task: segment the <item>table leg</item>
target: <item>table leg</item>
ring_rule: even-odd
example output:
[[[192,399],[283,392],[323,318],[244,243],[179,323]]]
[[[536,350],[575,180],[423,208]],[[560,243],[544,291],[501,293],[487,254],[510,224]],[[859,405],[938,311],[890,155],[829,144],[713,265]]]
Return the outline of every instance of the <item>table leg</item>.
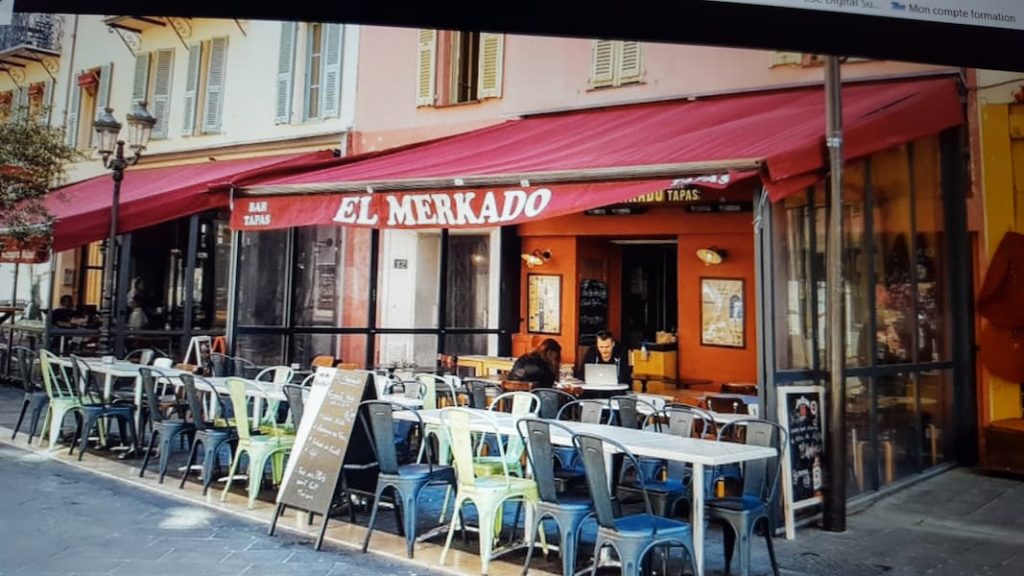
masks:
[[[699,463],[692,463],[691,483],[692,495],[691,517],[694,551],[695,576],[704,576],[704,534],[705,530],[704,523],[704,465]]]
[[[142,379],[141,374],[135,378],[134,394],[135,410],[136,442],[137,446],[141,449],[143,431],[142,427],[143,401],[143,392]]]

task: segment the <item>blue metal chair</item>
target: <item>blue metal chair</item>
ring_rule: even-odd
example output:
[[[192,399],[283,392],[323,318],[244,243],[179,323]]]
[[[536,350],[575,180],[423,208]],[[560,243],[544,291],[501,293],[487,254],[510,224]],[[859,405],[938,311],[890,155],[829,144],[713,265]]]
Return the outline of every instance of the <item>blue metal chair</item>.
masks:
[[[615,412],[617,424],[621,427],[633,429],[649,428],[657,432],[661,432],[660,410],[651,403],[632,395],[618,395],[609,399],[610,405]],[[678,480],[670,480],[665,483],[656,481],[668,464],[665,460],[657,458],[640,457],[639,461],[643,469],[643,477],[653,483],[647,488],[660,494],[669,491],[683,491],[682,481]],[[629,478],[634,469],[628,463],[621,468],[618,484],[621,490],[617,490],[619,498],[625,495],[639,496],[634,479]],[[667,515],[671,510],[665,510],[660,501],[664,498],[658,498],[655,508],[660,515]]]
[[[386,401],[372,400],[360,403],[358,416],[367,434],[372,440],[371,446],[375,454],[379,469],[377,484],[368,528],[362,546],[362,552],[366,552],[375,524],[382,495],[389,487],[395,494],[395,501],[401,505],[403,521],[400,525],[405,535],[408,557],[413,558],[416,530],[417,502],[422,490],[429,485],[455,485],[455,469],[450,466],[433,464],[429,456],[424,463],[399,463],[394,440],[394,423],[393,412],[399,410],[409,410],[415,417],[422,434],[423,423],[418,413],[405,406]]]
[[[647,553],[656,546],[671,545],[683,547],[687,551],[692,569],[694,547],[691,527],[689,523],[653,514],[650,499],[638,460],[627,448],[612,439],[592,434],[578,433],[572,437],[585,468],[587,481],[592,496],[598,524],[598,530],[594,553],[595,563],[590,574],[595,574],[602,550],[606,546],[612,547],[617,553],[624,576],[640,576],[642,562]],[[621,453],[638,471],[645,509],[643,513],[615,517],[608,487],[608,477],[605,464],[606,444]]]
[[[556,420],[567,420],[590,424],[602,424],[611,426],[615,424],[615,414],[610,408],[608,399],[580,399],[565,403],[556,415]],[[582,473],[583,469],[575,447],[559,446],[555,448],[556,457],[563,468],[576,470]]]
[[[159,450],[159,483],[163,482],[168,468],[169,456],[175,438],[181,438],[181,434],[190,435],[196,430],[196,425],[183,419],[165,419],[156,390],[156,376],[159,372],[150,368],[139,368],[145,401],[148,408],[148,419],[151,429],[149,441],[139,473],[140,479],[144,475],[158,437],[160,441]],[[193,414],[193,421],[197,416]]]
[[[589,497],[580,495],[560,493],[556,476],[555,457],[549,431],[553,427],[563,430],[570,438],[573,432],[564,425],[552,421],[533,418],[524,418],[516,422],[518,433],[528,447],[527,453],[533,477],[537,483],[540,499],[536,506],[535,524],[533,529],[523,570],[524,575],[528,574],[538,532],[543,529],[543,520],[552,519],[557,524],[560,534],[559,551],[562,562],[562,575],[575,575],[575,569],[579,531],[583,521],[593,513],[593,507]]]
[[[530,391],[540,399],[540,404],[539,417],[552,420],[557,419],[559,410],[567,403],[575,401],[576,397],[562,390],[554,388],[540,388]]]
[[[787,442],[787,431],[780,425],[770,421],[752,418],[731,422],[723,426],[719,432],[719,439],[737,437],[742,427],[746,444],[776,448],[779,454],[774,458],[748,461],[743,464],[742,492],[741,496],[712,498],[706,502],[709,522],[719,522],[725,526],[724,537],[725,574],[729,574],[732,554],[738,537],[739,543],[739,558],[742,576],[749,575],[750,553],[750,537],[759,526],[763,529],[773,573],[778,576],[778,565],[772,540],[775,527],[773,508]]]
[[[73,393],[80,398],[81,403],[70,411],[76,416],[77,430],[80,434],[78,460],[82,459],[90,433],[101,421],[113,418],[118,421],[121,442],[135,449],[138,445],[138,438],[135,428],[134,414],[135,406],[128,404],[116,405],[107,403],[93,388],[94,384],[89,367],[80,357],[72,356],[72,382],[70,387]],[[75,445],[73,440],[69,450],[69,455],[73,453]]]
[[[22,384],[25,394],[19,416],[11,437],[13,441],[18,432],[26,414],[29,413],[29,421],[28,444],[31,442],[37,431],[40,419],[47,410],[49,403],[49,397],[41,384],[34,376],[34,369],[36,354],[30,349],[23,347],[14,347],[18,367]]]
[[[211,416],[209,420],[203,417],[204,409],[196,387],[196,379],[203,382],[217,404],[220,417],[224,418],[228,411],[227,405],[209,382],[201,377],[182,373],[179,377],[182,382],[193,419],[195,429],[184,473],[181,478],[179,488],[183,488],[193,465],[199,443],[203,446],[203,456],[201,478],[204,496],[213,482],[215,472],[218,468],[219,452],[224,444],[228,444],[233,454],[237,436],[233,425],[217,425],[217,420]]]

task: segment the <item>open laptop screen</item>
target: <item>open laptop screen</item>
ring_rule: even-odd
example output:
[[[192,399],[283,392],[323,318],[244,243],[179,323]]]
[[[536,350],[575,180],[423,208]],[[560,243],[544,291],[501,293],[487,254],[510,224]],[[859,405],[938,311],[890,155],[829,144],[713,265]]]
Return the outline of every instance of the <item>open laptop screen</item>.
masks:
[[[618,379],[618,367],[614,364],[586,364],[584,367],[584,382],[588,385],[612,385],[619,384]]]

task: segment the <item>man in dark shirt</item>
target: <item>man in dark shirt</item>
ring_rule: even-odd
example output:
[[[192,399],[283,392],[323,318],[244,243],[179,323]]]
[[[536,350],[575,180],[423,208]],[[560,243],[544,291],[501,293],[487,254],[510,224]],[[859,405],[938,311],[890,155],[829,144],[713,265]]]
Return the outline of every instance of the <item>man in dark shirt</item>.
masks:
[[[51,318],[53,326],[64,327],[72,327],[71,321],[75,314],[72,296],[65,293],[60,299],[60,307],[55,309],[51,313]]]
[[[584,364],[616,364],[618,374],[618,382],[624,384],[632,384],[631,371],[627,352],[620,344],[616,342],[611,331],[603,330],[596,333],[596,342],[588,348],[584,356]]]

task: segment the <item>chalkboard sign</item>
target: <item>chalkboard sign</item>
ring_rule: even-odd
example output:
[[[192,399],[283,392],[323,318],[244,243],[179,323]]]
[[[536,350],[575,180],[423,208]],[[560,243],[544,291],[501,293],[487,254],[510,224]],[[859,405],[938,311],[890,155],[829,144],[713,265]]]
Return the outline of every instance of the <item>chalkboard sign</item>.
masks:
[[[794,511],[822,502],[825,440],[825,395],[823,386],[784,386],[778,388],[779,396],[778,406],[780,423],[786,428],[788,435],[787,455],[783,468],[783,485],[787,538],[791,538]]]
[[[213,373],[211,356],[212,352],[212,338],[208,335],[201,335],[197,336],[193,336],[190,340],[183,362],[187,364],[193,364],[201,368],[203,374],[209,375]]]
[[[350,371],[319,367],[304,406],[303,417],[296,434],[296,441],[288,460],[277,498],[278,505],[274,521],[286,506],[322,515],[321,535],[317,543],[319,547],[344,464],[351,464],[356,451],[365,454],[369,441],[362,428],[356,425],[359,402],[376,398],[375,387],[370,372]],[[349,450],[350,441],[354,446],[359,446],[361,450]]]
[[[579,295],[579,322],[578,327],[579,345],[589,346],[596,342],[596,332],[608,329],[608,287],[606,283],[598,280],[585,279],[580,282]]]

